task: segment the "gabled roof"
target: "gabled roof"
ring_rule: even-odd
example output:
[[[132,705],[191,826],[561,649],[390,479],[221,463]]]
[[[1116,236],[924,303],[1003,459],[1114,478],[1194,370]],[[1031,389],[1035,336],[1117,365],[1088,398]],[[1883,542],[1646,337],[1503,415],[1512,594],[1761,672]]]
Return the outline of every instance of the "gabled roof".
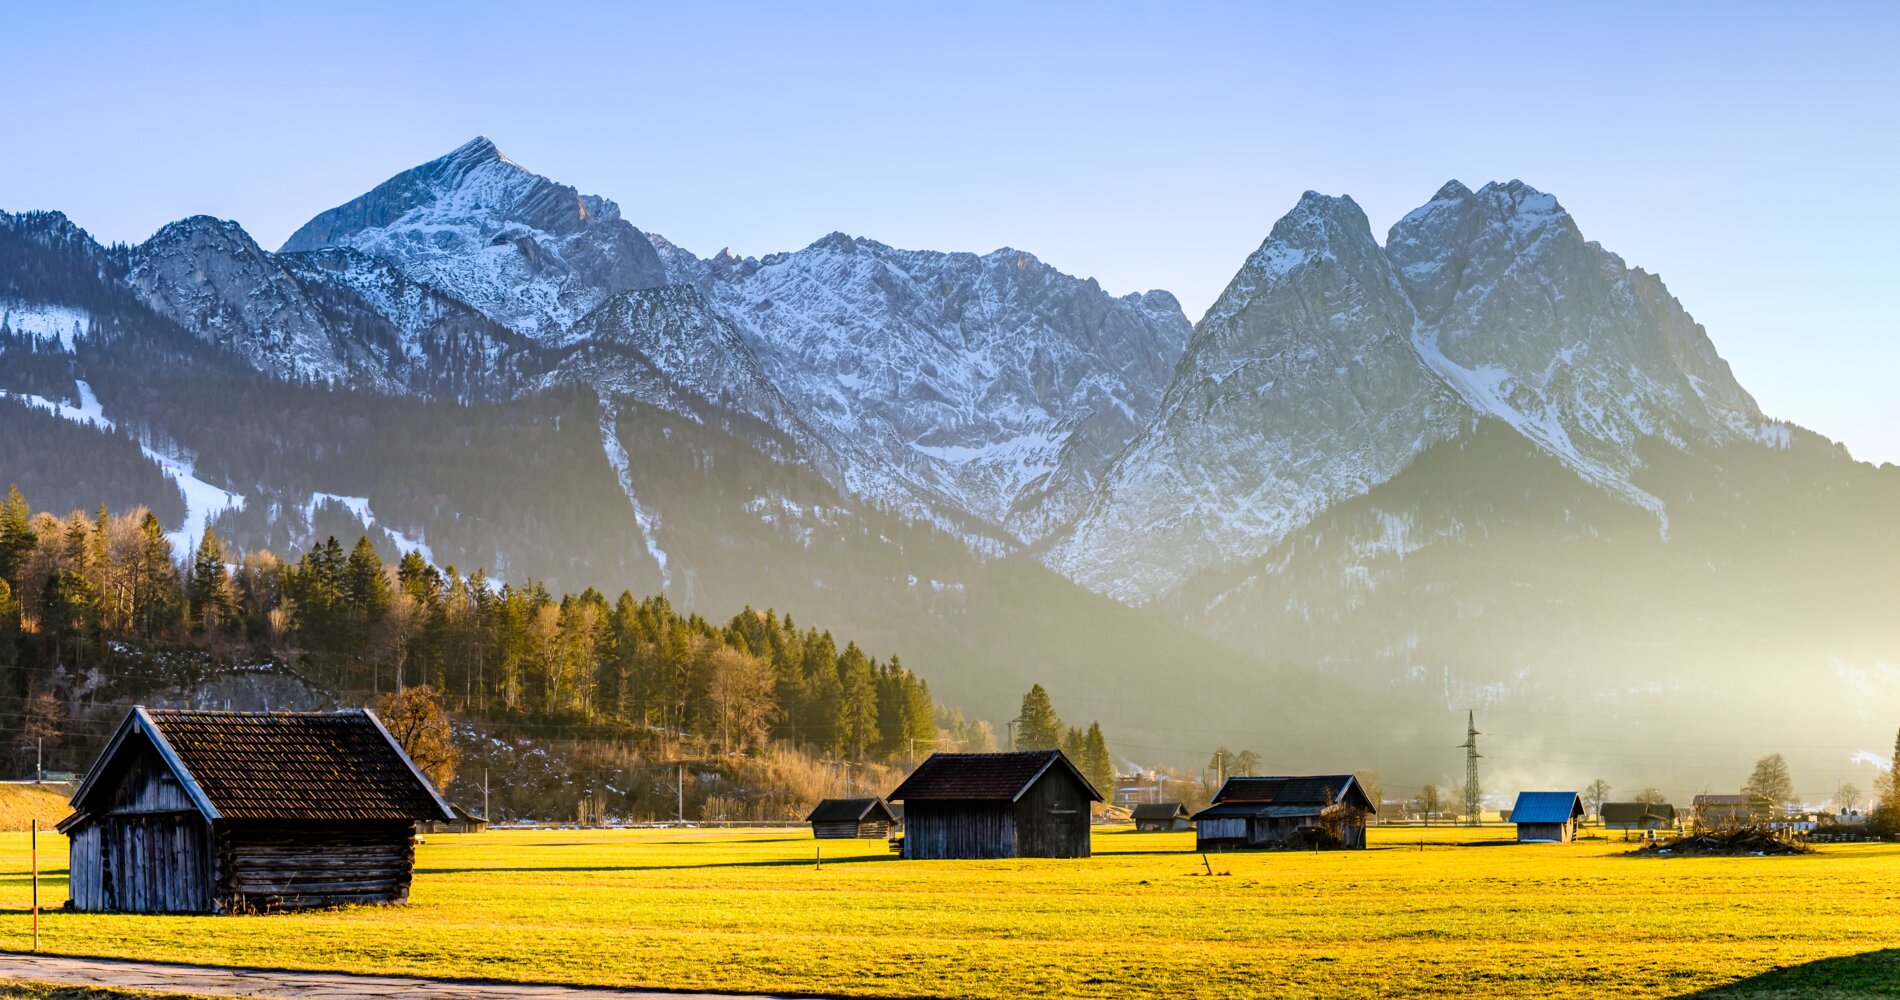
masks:
[[[889,795],[890,799],[909,802],[928,801],[1015,801],[1054,767],[1064,770],[1085,789],[1090,801],[1102,801],[1102,796],[1060,750],[996,753],[933,753]]]
[[[881,797],[826,799],[820,801],[806,819],[810,822],[838,823],[843,822],[863,822],[869,819],[880,819],[886,822],[895,822],[895,818]]]
[[[1600,821],[1606,824],[1631,824],[1654,820],[1665,823],[1673,821],[1676,809],[1670,804],[1653,804],[1633,802],[1605,802],[1598,807]]]
[[[1313,806],[1349,805],[1369,811],[1375,808],[1359,783],[1352,774],[1331,775],[1256,777],[1237,777],[1227,779],[1213,798],[1215,804],[1242,803]]]
[[[1562,824],[1585,816],[1579,793],[1573,792],[1520,792],[1511,813],[1510,821],[1515,824]]]
[[[1169,820],[1188,817],[1188,812],[1184,805],[1178,802],[1145,803],[1137,804],[1133,807],[1131,818],[1135,820]]]
[[[184,792],[206,819],[301,821],[455,819],[454,813],[372,712],[360,709],[330,713],[269,713],[147,709],[137,705],[125,719],[72,797],[73,807],[84,813],[105,788],[102,781],[120,755],[148,742],[177,779]]]

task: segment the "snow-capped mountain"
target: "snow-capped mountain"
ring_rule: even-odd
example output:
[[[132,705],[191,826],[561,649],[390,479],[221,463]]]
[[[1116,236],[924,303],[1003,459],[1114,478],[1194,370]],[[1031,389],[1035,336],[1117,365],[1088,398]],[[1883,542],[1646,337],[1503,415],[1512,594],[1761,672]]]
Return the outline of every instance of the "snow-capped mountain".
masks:
[[[459,395],[505,369],[503,358],[523,345],[522,340],[463,304],[426,285],[407,278],[389,264],[354,251],[334,250],[297,254],[272,254],[260,248],[237,223],[199,215],[169,224],[130,251],[126,282],[144,303],[210,343],[229,349],[260,371],[278,378],[369,387],[383,392],[449,390]]]
[[[1152,412],[1189,331],[1178,302],[1164,291],[1113,297],[1093,281],[1064,274],[1027,253],[1005,248],[985,255],[904,250],[834,233],[799,251],[743,260],[724,255],[695,267],[671,253],[671,274],[707,287],[712,304],[737,326],[771,378],[845,461],[841,485],[849,492],[912,514],[1018,543],[1038,540],[1078,514],[1108,463]]]
[[[1355,203],[1310,192],[1275,227],[1198,326],[1157,416],[1118,460],[1088,511],[1048,555],[1050,565],[1095,589],[1130,602],[1152,601],[1202,572],[1247,564],[1327,508],[1388,481],[1427,449],[1486,418],[1499,419],[1590,482],[1650,511],[1666,531],[1665,505],[1635,482],[1641,442],[1656,438],[1681,448],[1692,443],[1776,439],[1786,431],[1765,421],[1700,328],[1657,280],[1586,240],[1556,199],[1515,181],[1472,192],[1455,181],[1395,225],[1381,247]]]
[[[621,217],[618,205],[532,173],[507,159],[487,138],[476,138],[448,155],[400,174],[353,201],[320,214],[295,232],[281,249],[286,253],[344,246],[395,263],[409,276],[441,289],[511,329],[549,346],[569,342],[573,325],[612,294],[667,283],[666,267],[642,233]]]

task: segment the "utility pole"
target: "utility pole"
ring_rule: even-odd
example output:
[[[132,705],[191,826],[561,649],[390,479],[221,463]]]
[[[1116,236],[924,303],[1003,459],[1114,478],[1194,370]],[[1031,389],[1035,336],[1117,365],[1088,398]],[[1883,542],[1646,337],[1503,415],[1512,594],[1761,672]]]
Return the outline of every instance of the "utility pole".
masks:
[[[483,819],[492,822],[492,815],[490,808],[489,770],[484,767],[483,796]]]
[[[1478,826],[1480,819],[1481,795],[1477,762],[1482,756],[1478,751],[1477,737],[1481,735],[1475,728],[1475,712],[1468,711],[1468,725],[1467,740],[1459,746],[1466,750],[1467,773],[1464,798],[1467,825]]]
[[[683,789],[684,767],[682,762],[678,769],[677,799],[678,819],[682,825],[684,820],[683,799]]]
[[[44,779],[43,758],[43,737],[41,738],[36,738],[36,784],[43,783]]]

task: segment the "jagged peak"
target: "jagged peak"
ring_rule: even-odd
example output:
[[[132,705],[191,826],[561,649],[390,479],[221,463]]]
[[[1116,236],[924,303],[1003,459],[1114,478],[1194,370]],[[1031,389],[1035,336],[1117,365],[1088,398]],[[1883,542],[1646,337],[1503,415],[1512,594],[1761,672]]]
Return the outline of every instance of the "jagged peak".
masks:
[[[1436,202],[1454,201],[1469,198],[1472,194],[1471,190],[1460,181],[1454,178],[1443,184],[1433,196],[1431,201]]]

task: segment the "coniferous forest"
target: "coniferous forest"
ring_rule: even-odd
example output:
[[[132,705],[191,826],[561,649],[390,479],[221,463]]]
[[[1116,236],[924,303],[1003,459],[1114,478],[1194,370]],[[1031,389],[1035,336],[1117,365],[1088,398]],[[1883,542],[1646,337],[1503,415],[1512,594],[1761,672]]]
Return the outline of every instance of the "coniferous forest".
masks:
[[[455,719],[463,760],[451,796],[476,801],[499,795],[503,815],[651,818],[685,808],[688,760],[700,812],[711,818],[784,819],[821,795],[866,790],[933,749],[996,749],[993,729],[934,703],[928,684],[893,654],[885,658],[777,611],[745,608],[724,623],[676,611],[664,596],[553,593],[534,580],[496,584],[482,574],[435,568],[413,551],[389,560],[364,536],[350,546],[331,536],[291,561],[269,551],[229,550],[209,528],[187,559],[175,554],[157,516],[143,506],[59,516],[33,509],[16,485],[0,504],[0,708],[14,733],[12,769],[82,771],[129,704],[200,700],[218,676],[291,676],[299,706],[374,704],[396,692],[423,688]],[[1068,735],[1073,751],[1112,781],[1106,746],[1098,728]],[[1061,730],[1024,743],[1056,745]]]

